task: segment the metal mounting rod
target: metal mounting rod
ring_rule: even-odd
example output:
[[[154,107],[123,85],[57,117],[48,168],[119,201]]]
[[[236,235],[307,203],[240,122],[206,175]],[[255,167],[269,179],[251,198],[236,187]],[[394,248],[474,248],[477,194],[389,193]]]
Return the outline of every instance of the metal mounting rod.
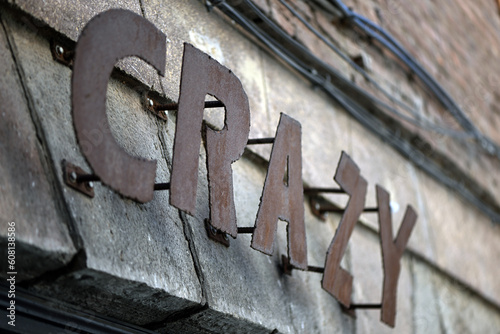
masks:
[[[304,188],[304,194],[308,195],[312,195],[320,193],[339,193],[343,194],[347,193],[343,190],[339,188]]]
[[[154,184],[154,189],[155,191],[164,190],[169,190],[170,188],[170,183],[156,183],[158,184]]]
[[[306,271],[310,272],[323,273],[324,273],[324,267],[310,266],[308,266]]]
[[[239,234],[252,234],[254,232],[255,228],[256,227],[238,227],[237,232]]]
[[[249,139],[247,143],[247,145],[264,144],[273,144],[275,139],[276,138],[260,138],[256,139]]]
[[[350,310],[353,309],[378,309],[382,308],[382,304],[351,304],[348,309]]]
[[[80,174],[76,176],[76,183],[95,182],[100,182],[100,177],[94,174]],[[169,190],[170,188],[170,183],[156,183],[158,184],[154,184],[154,190],[156,191],[165,190]]]
[[[345,211],[345,209],[340,209],[332,205],[320,205],[320,207],[316,210],[320,212],[320,214],[328,212],[337,213],[344,213]],[[366,208],[362,211],[365,212],[370,213],[374,213],[378,212],[378,207],[374,207],[370,208]]]
[[[179,103],[168,103],[166,104],[155,104],[153,108],[157,111],[172,110],[178,110]],[[224,107],[224,104],[220,101],[205,101],[205,105],[204,108],[215,108]]]
[[[282,261],[283,269],[285,274],[291,275],[293,270],[295,269],[297,269],[290,264],[289,259],[286,255],[282,255]],[[320,273],[324,273],[324,267],[310,266],[309,265],[305,271],[312,272]]]
[[[101,182],[99,175],[85,173],[84,170],[77,166],[63,160],[63,165],[64,179],[66,184],[83,193],[93,198],[94,194],[93,188],[94,188],[93,182]],[[170,183],[158,183],[154,185],[154,191],[169,190],[170,188]]]
[[[80,174],[76,176],[76,181],[77,183],[92,182],[96,182],[100,181],[100,179],[97,175],[93,174]]]

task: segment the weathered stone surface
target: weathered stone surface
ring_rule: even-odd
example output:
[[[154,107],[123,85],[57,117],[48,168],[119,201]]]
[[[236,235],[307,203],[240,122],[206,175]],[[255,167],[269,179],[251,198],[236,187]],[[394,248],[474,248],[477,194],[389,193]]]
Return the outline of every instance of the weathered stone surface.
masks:
[[[500,328],[500,313],[498,309],[482,299],[475,298],[475,294],[467,290],[462,286],[453,282],[449,278],[438,275],[434,275],[434,281],[438,303],[442,316],[442,321],[445,333],[486,333],[497,334]]]
[[[414,301],[415,312],[414,319],[416,333],[497,333],[500,326],[499,310],[483,299],[477,297],[462,285],[456,283],[424,264],[414,261],[412,263],[415,288]]]
[[[443,333],[442,322],[442,317],[437,298],[436,289],[433,283],[433,278],[431,270],[424,264],[418,261],[413,260],[411,263],[411,270],[413,278],[413,286],[414,290],[413,301],[414,312],[413,316],[414,330],[414,334],[435,333]]]
[[[45,282],[36,285],[32,290],[48,296],[77,306],[94,313],[134,323],[138,325],[147,325],[161,323],[168,317],[187,308],[187,303],[185,299],[177,297],[161,288],[153,288],[149,285],[135,280],[129,280],[102,272],[90,269],[83,269],[58,277],[55,281]]]
[[[196,274],[189,247],[177,210],[168,205],[168,192],[157,192],[153,201],[142,205],[123,198],[99,183],[95,184],[96,198],[90,199],[63,184],[60,162],[65,159],[80,166],[90,172],[77,144],[72,123],[70,94],[71,84],[71,70],[52,60],[48,43],[10,19],[7,22],[28,94],[40,124],[41,130],[47,139],[49,158],[56,167],[57,184],[62,190],[65,202],[71,213],[71,218],[81,239],[86,257],[84,265],[91,271],[104,273],[125,281],[132,281],[144,284],[144,289],[159,289],[178,301],[161,310],[163,316],[197,305],[202,301],[200,282]],[[158,161],[157,182],[166,182],[169,178],[168,162],[170,158],[174,124],[160,120],[145,111],[141,104],[141,95],[113,79],[109,81],[107,109],[112,132],[120,145],[131,154]],[[127,313],[119,314],[120,309],[116,307],[114,316],[136,323],[143,323],[145,319],[130,317]],[[113,289],[114,282],[102,280],[102,289]],[[124,293],[123,297],[131,303],[137,302],[133,294]],[[156,320],[161,315],[154,315]]]
[[[352,269],[351,274],[354,275],[353,288],[353,303],[371,303],[376,304],[382,302],[383,274],[383,267],[380,242],[378,235],[366,228],[358,225],[353,234],[351,241],[351,263]],[[412,319],[413,309],[411,297],[414,292],[412,284],[412,279],[407,258],[404,255],[401,260],[401,270],[399,278],[397,294],[397,308],[396,325],[393,329],[380,321],[381,314],[379,309],[369,310],[357,310],[356,333],[413,333],[413,327]]]
[[[52,0],[43,1],[43,5],[38,0],[9,0],[24,11],[73,40],[77,40],[86,24],[95,16],[107,10],[114,8],[121,8],[129,10],[142,16],[140,0],[124,0],[102,1],[97,0],[87,1],[74,1]],[[135,57],[119,61],[118,67],[139,80],[147,86],[158,92],[163,92],[159,81],[159,77],[156,71],[146,63]],[[28,25],[35,31],[40,28],[36,22],[32,22]]]
[[[0,101],[0,132],[2,136],[0,143],[0,264],[0,276],[5,277],[10,272],[18,272],[17,280],[30,279],[43,273],[63,266],[68,263],[76,252],[67,223],[67,212],[58,203],[61,195],[54,186],[53,167],[47,159],[44,144],[35,125],[23,91],[23,87],[18,74],[15,61],[11,52],[4,29],[0,26]],[[7,264],[8,222],[15,222],[16,258],[15,270],[8,270]],[[0,21],[3,22],[3,14]]]
[[[488,298],[494,300],[497,306],[500,302],[500,294],[498,282],[498,265],[497,260],[500,256],[500,245],[498,241],[500,237],[500,226],[491,224],[489,220],[469,204],[456,197],[454,193],[442,187],[425,175],[419,173],[418,177],[425,204],[425,210],[423,214],[429,216],[429,224],[430,234],[434,240],[436,258],[435,263],[468,284]]]

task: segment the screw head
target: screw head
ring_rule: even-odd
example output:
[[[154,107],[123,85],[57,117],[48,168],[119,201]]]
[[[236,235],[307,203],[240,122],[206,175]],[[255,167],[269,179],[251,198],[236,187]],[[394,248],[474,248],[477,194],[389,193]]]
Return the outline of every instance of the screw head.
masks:
[[[89,181],[87,184],[87,185],[89,189],[93,189],[94,187],[94,185],[92,181]]]
[[[72,171],[69,176],[70,181],[74,183],[74,181],[75,183],[77,179],[77,175],[75,171]]]
[[[55,48],[56,53],[60,56],[64,54],[64,48],[62,46],[58,45]]]
[[[212,235],[216,235],[217,234],[217,230],[212,226],[211,225],[209,226],[210,232]]]
[[[154,103],[154,101],[152,99],[148,98],[147,101],[149,105],[149,106],[153,107]]]
[[[320,204],[316,202],[314,205],[315,209],[319,211],[320,209]]]
[[[223,235],[224,240],[228,241],[229,239],[227,234],[225,232]]]

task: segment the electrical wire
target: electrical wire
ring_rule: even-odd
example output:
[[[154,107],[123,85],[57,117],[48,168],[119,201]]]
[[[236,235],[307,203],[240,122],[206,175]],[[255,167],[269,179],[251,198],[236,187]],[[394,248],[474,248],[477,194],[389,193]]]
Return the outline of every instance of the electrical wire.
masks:
[[[259,9],[252,1],[246,0],[240,1],[246,4],[271,30],[277,34],[276,38],[269,42],[266,46],[274,48],[279,47],[283,53],[285,49],[276,39],[285,41],[303,55],[305,56],[307,61],[303,61],[299,59],[291,52],[286,53],[288,58],[292,58],[296,64],[295,69],[300,72],[307,68],[310,72],[326,73],[324,77],[328,77],[336,79],[336,84],[346,90],[353,92],[357,96],[365,101],[365,105],[371,108],[373,103],[397,116],[401,119],[411,124],[421,128],[458,139],[464,140],[469,139],[471,135],[462,131],[458,131],[441,127],[434,124],[423,118],[419,118],[415,119],[404,114],[376,97],[361,89],[338,71],[317,57],[308,49],[303,45],[291,37],[285,32],[263,13]]]
[[[438,100],[459,123],[465,130],[476,138],[483,148],[490,154],[500,158],[500,148],[494,142],[479,131],[441,85],[406,51],[402,45],[385,30],[368,19],[356,13],[350,9],[340,0],[330,0],[330,2],[339,9],[347,20],[360,29],[369,36],[380,43],[410,68],[413,73],[417,76],[428,90],[433,93]]]
[[[401,140],[398,134],[391,131],[379,117],[373,114],[380,104],[375,98],[341,76],[338,72],[312,54],[302,45],[293,39],[270,19],[250,0],[235,0],[237,4],[233,7],[224,0],[211,1],[211,6],[215,6],[231,19],[242,27],[259,41],[272,53],[314,85],[320,88],[364,126],[368,129],[382,138],[403,156],[434,178],[455,191],[469,201],[488,216],[494,222],[500,223],[500,209],[495,199],[491,195],[485,194],[483,189],[477,185],[458,169],[452,172],[438,164],[434,159],[430,159],[424,152],[413,146],[409,142]],[[244,6],[241,10],[251,11],[252,20],[234,8]],[[258,21],[263,24],[265,29],[261,29],[254,21]],[[271,36],[271,33],[278,37],[279,41]]]

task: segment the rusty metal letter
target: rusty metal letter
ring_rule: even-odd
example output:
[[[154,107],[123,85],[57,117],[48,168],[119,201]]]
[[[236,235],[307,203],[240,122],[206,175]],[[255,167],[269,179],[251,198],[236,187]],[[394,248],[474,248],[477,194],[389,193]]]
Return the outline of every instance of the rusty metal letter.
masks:
[[[238,235],[234,202],[231,164],[240,158],[247,143],[250,127],[250,113],[248,99],[238,78],[229,70],[221,65],[210,57],[189,44],[185,44],[184,51],[178,112],[174,145],[170,201],[172,205],[192,215],[195,213],[199,158],[205,98],[206,94],[213,95],[225,105],[225,126],[220,132],[205,127],[206,133],[207,166],[208,172],[211,225],[223,232],[227,233],[234,237]]]
[[[384,273],[384,277],[382,301],[381,321],[392,327],[395,326],[398,281],[400,272],[400,261],[412,231],[417,219],[417,215],[414,209],[410,206],[407,207],[403,220],[396,239],[393,242],[393,236],[392,221],[390,207],[390,199],[389,194],[382,186],[376,185],[380,234]]]
[[[340,267],[340,263],[355,225],[364,208],[367,186],[367,182],[360,174],[360,170],[350,157],[343,151],[341,157],[334,179],[346,193],[350,194],[350,198],[331,244],[328,250],[326,259],[324,275],[322,281],[322,287],[336,298],[344,306],[349,307],[350,303],[353,277],[349,272]]]
[[[287,232],[288,236],[288,255],[290,263],[296,268],[307,270],[307,248],[304,218],[301,145],[301,126],[299,122],[282,113],[276,133],[260,204],[257,215],[251,247],[268,255],[272,255],[277,228],[278,218],[288,222]]]
[[[96,16],[87,24],[79,38],[76,48],[72,80],[72,99],[73,117],[76,135],[79,144],[88,162],[101,181],[122,195],[143,203],[152,200],[156,169],[156,162],[130,156],[118,144],[111,133],[106,113],[106,95],[108,81],[115,64],[119,59],[131,56],[138,56],[152,65],[163,76],[166,64],[166,36],[151,23],[142,17],[130,11],[118,9],[112,9]]]

